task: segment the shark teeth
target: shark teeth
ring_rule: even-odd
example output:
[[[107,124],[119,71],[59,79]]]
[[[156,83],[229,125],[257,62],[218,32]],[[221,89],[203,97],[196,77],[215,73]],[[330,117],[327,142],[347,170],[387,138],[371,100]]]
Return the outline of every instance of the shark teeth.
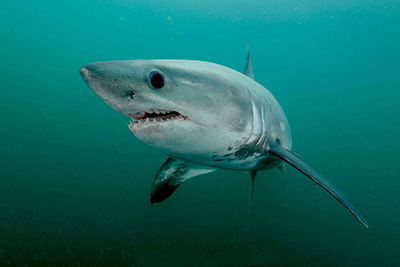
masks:
[[[180,119],[184,120],[188,118],[175,111],[162,110],[158,109],[152,109],[150,110],[144,111],[131,114],[127,114],[127,116],[131,118],[132,120],[128,125],[130,130],[131,130],[136,126],[141,127],[139,126],[152,125],[168,122]]]

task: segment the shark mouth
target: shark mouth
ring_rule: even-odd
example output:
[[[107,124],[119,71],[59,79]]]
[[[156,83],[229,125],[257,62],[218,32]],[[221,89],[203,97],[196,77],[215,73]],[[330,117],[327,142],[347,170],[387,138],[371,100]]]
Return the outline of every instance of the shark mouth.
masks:
[[[156,109],[153,109],[145,111],[131,114],[127,114],[128,117],[132,118],[132,120],[129,125],[130,130],[131,129],[136,126],[146,125],[171,121],[180,119],[184,120],[188,118],[175,111],[164,110]]]

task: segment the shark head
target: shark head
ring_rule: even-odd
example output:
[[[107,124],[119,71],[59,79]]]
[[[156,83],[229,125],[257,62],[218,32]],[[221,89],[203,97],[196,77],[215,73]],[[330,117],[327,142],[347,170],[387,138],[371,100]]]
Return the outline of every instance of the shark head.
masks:
[[[240,143],[248,137],[252,122],[251,103],[246,87],[237,80],[238,72],[216,64],[206,62],[178,60],[132,60],[130,61],[114,61],[94,63],[83,66],[80,71],[81,76],[94,93],[115,110],[131,118],[129,125],[130,131],[139,139],[162,150],[168,154],[176,156],[194,157],[227,149]]]

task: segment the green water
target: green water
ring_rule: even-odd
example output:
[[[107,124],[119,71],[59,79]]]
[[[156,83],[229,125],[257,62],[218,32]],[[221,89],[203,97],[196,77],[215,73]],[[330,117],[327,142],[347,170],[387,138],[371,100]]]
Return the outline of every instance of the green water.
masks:
[[[398,1],[267,1],[101,1],[5,1],[0,7],[0,266],[396,266],[400,266],[400,71],[400,5]],[[110,108],[94,95],[81,79],[78,70],[84,64],[97,61],[131,59],[191,59],[215,62],[242,71],[247,44],[251,47],[255,78],[272,92],[284,108],[292,128],[294,150],[341,189],[368,220],[371,229],[366,229],[345,209],[324,191],[292,168],[287,168],[287,176],[283,179],[277,170],[260,173],[256,182],[252,213],[248,215],[249,174],[240,172],[220,171],[188,181],[170,199],[159,205],[149,205],[150,186],[156,171],[166,158],[161,152],[138,141],[127,128],[128,119]]]

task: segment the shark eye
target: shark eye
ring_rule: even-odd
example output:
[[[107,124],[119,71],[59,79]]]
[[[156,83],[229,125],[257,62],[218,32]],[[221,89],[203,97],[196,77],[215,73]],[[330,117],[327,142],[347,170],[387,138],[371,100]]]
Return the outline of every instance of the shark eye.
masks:
[[[161,89],[164,85],[164,80],[161,74],[157,72],[151,72],[149,76],[150,83],[153,88],[157,89]]]

